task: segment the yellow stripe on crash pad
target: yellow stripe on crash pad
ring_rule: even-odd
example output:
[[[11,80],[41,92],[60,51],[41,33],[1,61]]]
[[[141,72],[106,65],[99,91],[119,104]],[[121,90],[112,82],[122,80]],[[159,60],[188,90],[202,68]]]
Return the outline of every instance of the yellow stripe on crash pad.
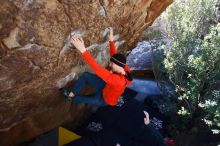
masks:
[[[66,129],[62,127],[59,127],[59,140],[58,138],[59,141],[58,142],[59,146],[63,146],[63,145],[75,140],[79,139],[80,138],[82,137],[78,135],[73,132]]]

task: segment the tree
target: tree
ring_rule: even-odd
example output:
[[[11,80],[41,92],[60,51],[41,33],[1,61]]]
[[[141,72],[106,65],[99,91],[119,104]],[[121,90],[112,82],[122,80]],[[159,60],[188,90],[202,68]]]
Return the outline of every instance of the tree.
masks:
[[[181,107],[178,113],[189,118],[193,118],[196,116],[204,116],[203,119],[207,124],[216,125],[220,128],[220,95],[218,90],[214,90],[212,86],[215,81],[214,78],[216,73],[220,71],[220,25],[217,21],[217,8],[218,0],[176,0],[163,16],[163,18],[167,23],[166,33],[171,42],[170,46],[163,46],[164,57],[162,61],[169,80],[174,86],[181,104]]]

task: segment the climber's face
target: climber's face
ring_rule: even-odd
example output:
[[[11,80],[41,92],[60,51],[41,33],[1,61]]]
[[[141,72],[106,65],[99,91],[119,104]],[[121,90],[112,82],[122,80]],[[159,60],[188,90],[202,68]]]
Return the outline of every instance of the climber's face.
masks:
[[[121,72],[121,71],[123,68],[110,61],[109,63],[109,67],[112,72],[117,72],[117,73]]]
[[[109,65],[108,66],[111,71],[112,69],[113,63],[110,61],[109,60]]]

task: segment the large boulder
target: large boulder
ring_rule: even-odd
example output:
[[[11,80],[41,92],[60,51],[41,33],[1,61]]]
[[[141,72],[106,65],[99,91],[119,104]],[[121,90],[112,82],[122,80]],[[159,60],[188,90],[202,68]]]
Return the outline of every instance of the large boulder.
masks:
[[[120,52],[125,52],[134,45],[143,30],[150,26],[154,21],[165,9],[168,5],[172,3],[172,0],[1,0],[0,11],[0,145],[10,145],[26,141],[51,129],[57,126],[73,120],[74,122],[83,117],[86,108],[82,105],[66,104],[59,92],[58,89],[65,86],[71,81],[77,78],[79,74],[88,69],[81,57],[80,53],[73,49],[70,44],[70,34],[75,34],[84,38],[87,48],[97,60],[100,64],[104,65],[109,58],[108,49],[108,42],[106,38],[107,27],[114,27],[116,44]]]

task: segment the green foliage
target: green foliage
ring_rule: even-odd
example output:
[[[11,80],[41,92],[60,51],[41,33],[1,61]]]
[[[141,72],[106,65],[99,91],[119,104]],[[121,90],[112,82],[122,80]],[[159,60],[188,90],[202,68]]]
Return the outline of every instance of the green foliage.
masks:
[[[209,95],[206,100],[202,101],[204,102],[199,103],[199,106],[204,109],[207,113],[206,115],[203,119],[206,123],[207,124],[210,126],[217,125],[215,126],[220,127],[220,109],[219,104],[220,106],[220,91],[216,90],[212,90],[210,94],[207,95]],[[216,133],[220,133],[220,130],[218,129],[213,129],[213,132]]]
[[[152,40],[161,39],[162,38],[162,34],[161,30],[159,30],[153,27],[148,28],[146,31],[143,32],[141,37],[140,40]]]
[[[220,99],[219,94],[211,94],[214,93],[218,93],[210,86],[215,82],[214,78],[220,69],[220,24],[217,24],[216,17],[217,19],[217,11],[216,7],[218,3],[218,0],[176,0],[174,3],[163,16],[167,23],[167,27],[166,31],[171,42],[170,46],[163,46],[164,50],[164,55],[163,64],[168,75],[169,80],[174,86],[181,104],[181,110],[177,113],[192,118],[202,109],[203,113],[198,116],[205,115],[204,121],[205,121],[211,125],[217,125],[220,129],[220,117],[219,113]],[[207,96],[208,93],[211,96]]]

